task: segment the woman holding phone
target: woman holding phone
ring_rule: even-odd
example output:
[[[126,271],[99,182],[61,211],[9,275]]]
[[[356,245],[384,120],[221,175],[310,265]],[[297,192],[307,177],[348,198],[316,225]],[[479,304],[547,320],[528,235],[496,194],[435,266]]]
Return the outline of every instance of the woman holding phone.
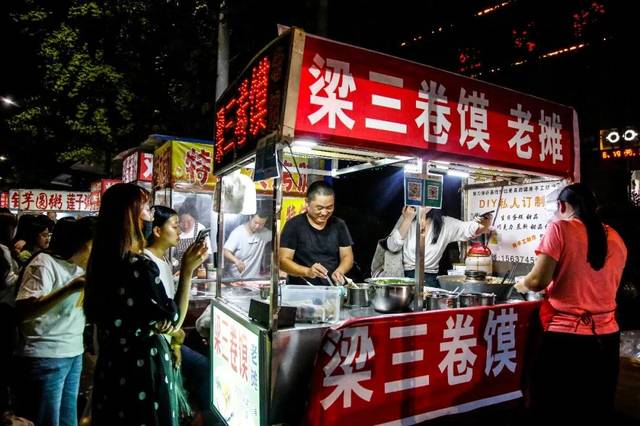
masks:
[[[144,250],[144,254],[155,263],[159,270],[161,280],[167,295],[170,299],[174,299],[176,291],[171,266],[167,261],[165,256],[168,250],[177,246],[181,232],[178,214],[174,209],[158,205],[153,207],[153,217],[151,233],[148,242],[148,246]],[[186,386],[191,394],[195,395],[200,409],[204,409],[208,406],[209,396],[210,374],[206,373],[210,369],[207,357],[191,349],[183,344],[185,335],[184,331],[181,329],[182,323],[180,322],[174,326],[175,332],[170,335],[165,335],[172,351],[176,368],[180,368],[186,380]],[[194,245],[202,244],[208,233],[208,229],[200,232]],[[191,277],[187,275],[184,279],[186,284],[190,286]]]
[[[130,184],[118,184],[109,188],[102,197],[96,235],[88,265],[84,310],[88,321],[97,326],[98,351],[92,399],[92,425],[178,425],[179,417],[175,388],[176,384],[168,343],[162,334],[171,334],[175,326],[184,321],[190,296],[190,277],[205,257],[206,248],[202,245],[191,246],[185,252],[181,267],[181,277],[173,300],[167,297],[159,271],[155,263],[142,254],[153,229],[152,214],[149,204],[150,196],[146,189]]]

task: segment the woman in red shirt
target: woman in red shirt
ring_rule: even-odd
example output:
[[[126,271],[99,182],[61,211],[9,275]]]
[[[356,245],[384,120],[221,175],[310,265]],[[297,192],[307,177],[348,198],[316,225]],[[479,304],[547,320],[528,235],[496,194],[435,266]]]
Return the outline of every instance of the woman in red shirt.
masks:
[[[557,202],[556,220],[550,223],[536,252],[538,256],[532,270],[515,288],[519,291],[547,291],[540,310],[540,318],[544,331],[531,385],[531,404],[536,417],[553,413],[554,418],[560,417],[574,422],[579,419],[589,421],[609,418],[613,413],[619,363],[619,329],[615,318],[616,294],[625,264],[627,251],[621,238],[616,231],[601,222],[596,213],[597,201],[592,192],[582,183],[568,185],[560,192]]]

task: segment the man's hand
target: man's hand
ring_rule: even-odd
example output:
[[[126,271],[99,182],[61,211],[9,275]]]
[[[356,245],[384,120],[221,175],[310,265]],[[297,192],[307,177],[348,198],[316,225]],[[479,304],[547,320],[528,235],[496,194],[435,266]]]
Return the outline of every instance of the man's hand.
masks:
[[[336,284],[344,285],[346,283],[347,279],[345,275],[341,272],[339,270],[335,270],[331,276],[333,282]]]
[[[328,276],[328,271],[324,266],[319,263],[314,263],[311,267],[307,268],[307,272],[305,276],[305,277],[313,279],[314,278],[323,278]]]
[[[246,268],[246,266],[245,264],[242,260],[238,259],[234,263],[234,264],[240,273],[243,273]]]

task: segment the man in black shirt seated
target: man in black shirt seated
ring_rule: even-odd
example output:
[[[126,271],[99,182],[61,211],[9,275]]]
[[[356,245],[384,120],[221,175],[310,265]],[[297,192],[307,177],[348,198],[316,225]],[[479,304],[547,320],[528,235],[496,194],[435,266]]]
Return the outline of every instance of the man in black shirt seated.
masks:
[[[345,280],[345,274],[349,272],[353,265],[353,253],[352,248],[353,242],[345,222],[341,219],[332,216],[335,203],[335,195],[332,187],[322,181],[316,181],[309,186],[306,197],[307,209],[306,213],[295,216],[286,223],[281,235],[280,242],[279,264],[280,269],[288,273],[290,284],[305,284],[303,277],[314,285],[330,285],[329,279],[336,284],[343,284]]]

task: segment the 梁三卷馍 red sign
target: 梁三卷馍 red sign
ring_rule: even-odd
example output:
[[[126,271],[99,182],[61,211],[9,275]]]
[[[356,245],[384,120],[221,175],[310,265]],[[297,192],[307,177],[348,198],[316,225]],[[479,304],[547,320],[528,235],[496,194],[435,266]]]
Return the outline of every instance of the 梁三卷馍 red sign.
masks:
[[[348,321],[327,331],[320,346],[314,370],[305,425],[332,425],[417,424],[443,415],[459,413],[523,397],[521,380],[530,324],[536,315],[537,301],[517,304],[372,317]]]
[[[305,38],[295,124],[295,138],[310,137],[322,142],[343,146],[363,147],[402,154],[410,153],[431,158],[507,167],[557,176],[573,177],[577,144],[577,118],[572,108],[473,79],[398,58],[312,36],[306,34]]]

